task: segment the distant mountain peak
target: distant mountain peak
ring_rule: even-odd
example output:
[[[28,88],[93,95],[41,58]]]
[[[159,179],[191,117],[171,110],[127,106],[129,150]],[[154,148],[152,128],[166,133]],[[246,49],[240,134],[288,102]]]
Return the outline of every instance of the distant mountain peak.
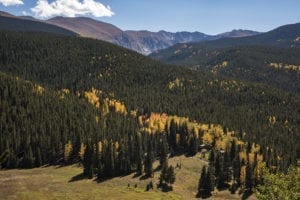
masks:
[[[218,35],[218,36],[225,37],[245,37],[257,35],[262,33],[260,32],[250,30],[242,29],[233,29],[232,31],[219,34]]]

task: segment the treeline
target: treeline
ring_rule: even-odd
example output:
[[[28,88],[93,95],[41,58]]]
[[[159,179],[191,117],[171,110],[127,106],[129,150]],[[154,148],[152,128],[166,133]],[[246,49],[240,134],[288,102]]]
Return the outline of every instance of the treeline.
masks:
[[[99,92],[99,97],[102,102],[107,98],[119,100],[125,104],[128,113],[136,112],[136,116],[147,115],[153,112],[189,117],[192,122],[194,120],[209,124],[219,124],[239,133],[239,137],[251,144],[255,142],[266,149],[270,147],[272,156],[267,160],[272,166],[276,156],[284,157],[281,161],[285,167],[295,162],[300,157],[299,130],[299,112],[300,104],[298,95],[286,92],[262,85],[242,82],[224,78],[204,71],[198,71],[167,65],[157,62],[133,52],[107,43],[90,39],[59,36],[43,33],[30,33],[0,32],[0,70],[14,77],[18,76],[38,84],[42,87],[49,88],[55,93],[64,89],[69,91],[70,100],[60,100],[67,105],[71,104],[70,110],[66,110],[68,106],[61,106],[57,109],[38,107],[31,94],[26,97],[38,116],[43,113],[43,109],[48,110],[51,129],[47,123],[41,123],[41,117],[37,117],[25,126],[14,123],[15,120],[4,120],[5,127],[14,124],[16,131],[25,142],[23,131],[24,129],[30,139],[32,153],[35,157],[38,151],[32,146],[31,135],[40,135],[40,132],[47,130],[47,136],[53,131],[53,141],[56,154],[62,153],[66,144],[70,141],[75,152],[75,139],[79,133],[81,142],[86,146],[95,145],[102,141],[106,151],[112,142],[115,146],[116,142],[129,148],[127,141],[122,141],[123,137],[136,134],[140,127],[135,118],[125,114],[110,112],[107,116],[99,109],[93,109],[91,105],[86,103],[84,93],[94,88]],[[2,141],[13,140],[13,128],[5,128],[5,136]],[[7,118],[14,117],[11,106],[6,106],[5,112],[0,113]],[[43,106],[50,106],[58,101],[53,97],[44,100]],[[169,140],[170,149],[176,152],[182,148],[175,147]],[[5,151],[5,147],[10,146],[14,142],[9,142],[9,145],[1,145],[1,151]],[[144,144],[143,153],[147,153],[149,144]],[[100,123],[96,123],[95,115],[99,115]],[[10,96],[6,96],[6,101],[11,101]],[[30,125],[38,127],[43,124],[40,128],[30,128]],[[55,110],[60,110],[56,118]],[[130,169],[135,169],[133,162]],[[39,145],[41,149],[45,143]],[[77,108],[78,104],[84,107]],[[44,157],[48,151],[43,152]],[[104,139],[108,141],[104,145]],[[18,150],[13,154],[19,154]],[[42,99],[43,95],[37,97]],[[27,120],[32,119],[26,116]]]

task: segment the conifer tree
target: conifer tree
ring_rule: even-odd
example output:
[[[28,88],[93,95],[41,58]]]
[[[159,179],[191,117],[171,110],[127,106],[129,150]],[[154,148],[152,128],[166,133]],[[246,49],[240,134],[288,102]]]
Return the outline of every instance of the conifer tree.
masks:
[[[168,187],[168,186],[173,184],[175,182],[176,178],[175,172],[174,171],[174,167],[172,166],[168,166],[168,162],[167,160],[163,163],[161,173],[159,179],[159,186],[162,187]],[[172,189],[172,186],[171,187]]]
[[[241,174],[241,163],[239,155],[238,156],[238,153],[233,161],[233,185],[237,185],[237,186],[241,184],[240,180]]]
[[[192,136],[189,137],[189,148],[188,150],[190,155],[195,155],[198,151],[199,142],[196,136],[195,131],[193,128]]]
[[[207,171],[206,167],[204,166],[202,169],[201,175],[199,179],[198,186],[198,191],[196,197],[206,198],[210,196],[211,196],[212,187],[211,180],[209,176],[210,176],[208,172]]]
[[[145,170],[145,175],[148,177],[152,176],[153,172],[153,154],[151,142],[149,140],[148,144],[148,148],[145,160],[145,167],[144,172]]]
[[[175,182],[176,178],[175,175],[174,168],[172,165],[168,167],[167,174],[167,178],[166,182],[167,184],[171,184],[171,185]]]
[[[83,165],[84,169],[83,174],[87,176],[88,178],[92,178],[94,174],[93,163],[93,148],[91,144],[92,143],[88,143],[86,146],[85,152],[84,154]]]
[[[26,168],[32,168],[34,164],[33,152],[32,151],[31,145],[29,145],[29,149],[28,147],[24,154],[23,167]]]
[[[198,183],[198,189],[196,197],[200,198],[201,197],[203,196],[204,192],[204,187],[206,175],[206,172],[205,165],[202,169],[201,175],[200,175]]]
[[[176,152],[177,150],[176,136],[177,128],[177,124],[176,124],[174,119],[172,119],[170,123],[170,127],[169,130],[170,128],[169,135],[169,139],[170,137],[169,141],[171,149],[171,151]]]
[[[104,165],[104,172],[106,176],[110,177],[114,176],[115,172],[115,153],[114,146],[112,141],[111,140],[108,144],[107,148],[107,152],[104,159],[105,160]]]
[[[79,155],[81,144],[81,139],[79,134],[75,136],[77,137],[76,138],[72,149],[71,156],[72,160],[75,161],[75,162],[80,160]]]
[[[246,168],[245,186],[246,190],[251,193],[252,193],[252,190],[254,186],[254,178],[253,171],[252,167],[250,163],[247,163]]]
[[[168,170],[168,162],[167,160],[163,163],[161,173],[159,179],[159,185],[162,186],[163,186],[164,183],[167,178]]]
[[[134,149],[134,160],[136,164],[137,168],[137,174],[140,175],[143,173],[143,160],[144,162],[143,155],[142,142],[142,138],[140,137],[142,137],[140,132],[138,132],[135,139],[135,143],[136,143],[135,147],[131,147]]]
[[[230,158],[232,162],[234,159],[235,159],[237,151],[236,142],[236,140],[233,140],[231,144],[230,151]]]
[[[42,165],[43,161],[42,160],[42,156],[40,148],[41,147],[37,147],[37,149],[35,161],[35,165],[36,167],[40,167]]]
[[[208,182],[210,187],[209,186],[210,191],[214,191],[215,185],[215,170],[214,166],[209,164],[208,168],[207,175]]]
[[[211,149],[209,156],[209,164],[213,166],[215,166],[215,158],[216,160],[215,155],[215,150],[213,149]]]
[[[160,161],[159,159],[160,163],[160,166],[162,166],[165,161],[166,163],[167,157],[167,147],[168,149],[167,144],[167,140],[166,142],[164,135],[161,139],[160,144],[160,157],[159,155]]]

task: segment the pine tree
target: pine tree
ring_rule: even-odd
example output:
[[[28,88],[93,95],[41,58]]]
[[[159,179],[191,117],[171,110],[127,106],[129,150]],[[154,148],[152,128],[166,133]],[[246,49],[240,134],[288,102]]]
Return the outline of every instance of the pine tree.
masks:
[[[84,154],[83,165],[84,169],[83,174],[87,176],[88,178],[92,178],[94,174],[93,167],[93,148],[91,144],[90,143],[86,145],[85,153]]]
[[[196,197],[198,197],[198,198],[203,196],[204,191],[204,187],[206,175],[206,172],[205,165],[202,169],[202,170],[198,183],[198,189]]]
[[[233,194],[239,185],[240,187],[241,181],[240,182],[241,173],[241,163],[239,155],[237,154],[234,160],[233,161],[233,182],[231,190]]]
[[[171,185],[175,182],[176,178],[175,175],[174,168],[172,165],[168,167],[167,174],[167,178],[166,182],[167,184],[171,184]]]
[[[198,186],[198,192],[196,196],[197,197],[206,198],[210,196],[211,196],[211,191],[213,190],[211,181],[209,172],[207,172],[207,170],[205,166],[202,169],[201,175],[199,179]]]
[[[214,149],[211,149],[209,156],[209,163],[210,165],[215,166],[216,158],[215,157],[215,153]]]
[[[163,163],[161,173],[159,179],[159,186],[160,186],[162,187],[165,182],[166,178],[167,180],[168,168],[168,162],[167,160]]]
[[[181,125],[180,130],[180,145],[184,150],[187,146],[187,137],[189,133],[188,134],[188,130],[187,123],[185,122]]]
[[[254,182],[253,169],[250,163],[249,162],[246,166],[246,172],[245,183],[245,187],[247,191],[248,192],[252,193],[252,189],[254,186]]]
[[[107,177],[111,177],[115,175],[115,152],[113,143],[112,141],[108,143],[107,152],[104,157],[105,162],[104,163],[104,172]]]
[[[72,150],[71,157],[74,162],[75,160],[75,162],[80,160],[79,155],[81,144],[81,139],[79,133],[76,137]]]
[[[216,172],[217,182],[216,184],[218,189],[223,189],[225,187],[225,183],[226,179],[224,169],[224,160],[223,155],[219,153],[218,155],[217,153],[216,166]]]
[[[177,150],[176,134],[177,132],[177,124],[176,124],[174,119],[172,119],[170,123],[169,139],[170,147],[171,147],[171,151],[176,152]]]
[[[42,160],[42,156],[41,151],[39,147],[37,147],[37,151],[35,161],[35,165],[36,167],[40,167],[42,165],[43,161]]]
[[[148,144],[148,148],[147,153],[145,160],[145,167],[144,172],[145,170],[145,175],[148,177],[152,176],[153,172],[153,155],[151,142],[149,140]]]
[[[215,169],[213,165],[210,165],[208,166],[207,177],[209,184],[210,188],[209,186],[210,191],[214,191],[215,185]]]
[[[24,154],[26,155],[24,155],[23,166],[25,168],[32,168],[34,164],[33,152],[32,151],[31,145],[30,144],[28,149],[27,147],[27,149]]]
[[[190,155],[195,155],[198,151],[199,142],[196,136],[194,128],[193,131],[192,135],[189,139],[189,148],[188,150]]]
[[[143,154],[141,133],[139,131],[136,135],[135,141],[136,145],[135,147],[131,147],[134,149],[134,160],[136,164],[137,168],[137,175],[141,175],[143,172]]]
[[[232,174],[233,176],[232,166],[229,153],[226,151],[223,156],[224,156],[224,162],[223,164],[224,168],[223,166],[224,174],[224,181],[226,185],[229,181],[230,183],[233,177]]]
[[[163,163],[161,173],[159,179],[159,186],[162,187],[169,187],[172,189],[172,185],[171,187],[169,186],[171,185],[175,182],[176,178],[176,175],[174,171],[174,167],[172,166],[168,166],[168,162],[167,160]]]
[[[237,153],[236,140],[234,139],[231,144],[230,151],[230,159],[233,160],[235,159]]]
[[[160,163],[160,166],[164,165],[163,164],[167,159],[167,147],[168,149],[167,144],[166,140],[165,142],[165,137],[163,137],[161,138],[160,147],[160,161],[159,159]]]

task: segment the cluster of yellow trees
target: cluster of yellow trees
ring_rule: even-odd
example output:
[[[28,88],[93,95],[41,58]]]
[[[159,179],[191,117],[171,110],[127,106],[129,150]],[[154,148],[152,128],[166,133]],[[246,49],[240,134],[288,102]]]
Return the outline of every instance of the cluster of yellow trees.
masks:
[[[40,95],[42,95],[45,89],[43,89],[45,88],[39,85],[35,85],[34,89],[36,90],[34,91]]]
[[[277,69],[283,69],[287,70],[300,71],[300,65],[287,64],[281,63],[270,63],[269,66]]]
[[[151,113],[149,117],[143,116],[139,116],[138,118],[142,131],[146,131],[150,134],[153,134],[162,132],[170,127],[170,123],[173,119],[176,124],[181,125],[186,122],[189,132],[194,132],[196,137],[202,140],[203,143],[209,145],[214,145],[215,149],[220,151],[224,150],[229,151],[233,142],[233,140],[238,147],[239,145],[239,157],[243,164],[241,167],[240,176],[240,180],[242,187],[245,185],[246,177],[246,167],[248,163],[255,167],[253,176],[255,180],[261,180],[262,176],[262,171],[266,164],[263,161],[263,156],[260,152],[261,147],[257,144],[250,144],[246,143],[235,136],[235,132],[224,129],[221,125],[211,124],[202,124],[195,122],[190,121],[189,118],[174,116],[170,116],[165,113]],[[175,142],[179,143],[180,138],[178,133]],[[249,151],[249,144],[251,146]],[[270,119],[273,121],[273,118]]]
[[[213,73],[217,73],[219,69],[227,67],[229,63],[228,61],[223,61],[223,62],[212,67],[211,73],[212,72]]]
[[[168,88],[171,90],[173,90],[175,88],[179,88],[183,87],[183,81],[181,79],[177,78],[173,81],[169,82]]]
[[[97,108],[100,108],[102,111],[103,115],[105,115],[111,111],[112,111],[126,115],[127,115],[127,110],[125,105],[121,102],[115,99],[113,99],[105,98],[101,103],[100,96],[102,93],[102,91],[94,88],[93,87],[90,91],[86,91],[84,92],[84,96],[87,100],[87,101],[93,105]]]

